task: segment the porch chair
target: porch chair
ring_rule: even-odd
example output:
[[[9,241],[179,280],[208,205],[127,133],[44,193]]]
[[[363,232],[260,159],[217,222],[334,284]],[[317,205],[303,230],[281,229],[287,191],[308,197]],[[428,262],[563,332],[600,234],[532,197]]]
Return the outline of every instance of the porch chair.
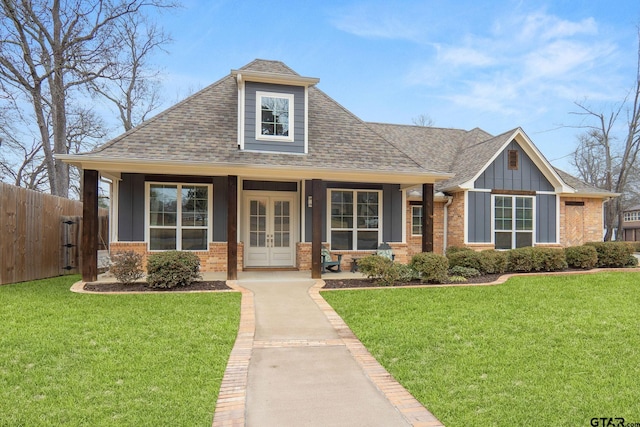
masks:
[[[338,257],[337,261],[333,261],[330,251],[326,247],[322,247],[321,251],[322,261],[322,268],[321,272],[326,274],[327,270],[336,273],[341,271],[341,264],[342,254],[338,254],[337,257]]]
[[[378,246],[376,254],[383,257],[387,258],[393,261],[395,257],[395,256],[391,247],[388,243],[384,242]]]

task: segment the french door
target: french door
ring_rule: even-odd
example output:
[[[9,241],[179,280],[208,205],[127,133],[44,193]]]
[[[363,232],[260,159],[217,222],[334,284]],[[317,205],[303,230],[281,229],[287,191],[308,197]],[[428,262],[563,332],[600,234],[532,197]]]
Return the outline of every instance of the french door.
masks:
[[[295,203],[295,196],[269,193],[264,195],[251,194],[245,197],[245,267],[293,267],[295,263],[294,209]]]

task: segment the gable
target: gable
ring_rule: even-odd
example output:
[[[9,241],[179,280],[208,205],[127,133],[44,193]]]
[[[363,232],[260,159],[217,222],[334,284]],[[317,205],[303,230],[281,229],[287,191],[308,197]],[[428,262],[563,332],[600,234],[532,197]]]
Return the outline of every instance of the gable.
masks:
[[[479,189],[494,189],[528,191],[554,191],[554,187],[549,181],[538,167],[516,141],[512,140],[484,171],[480,175],[474,182],[474,188]],[[510,169],[509,160],[510,152],[517,153],[517,167]]]

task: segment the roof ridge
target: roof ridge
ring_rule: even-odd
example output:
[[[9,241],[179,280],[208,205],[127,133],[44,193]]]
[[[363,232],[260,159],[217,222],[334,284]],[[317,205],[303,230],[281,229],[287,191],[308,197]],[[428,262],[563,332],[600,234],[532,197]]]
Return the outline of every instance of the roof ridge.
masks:
[[[430,126],[426,126],[410,124],[405,124],[387,123],[375,121],[368,121],[364,123],[376,125],[385,125],[402,127],[421,128],[429,129],[450,130],[468,132],[467,130],[460,128],[446,127]]]
[[[252,66],[252,65],[257,64],[261,62],[265,62],[275,64],[281,65],[281,66],[297,76],[301,75],[298,73],[286,64],[283,62],[279,60],[274,60],[257,58],[239,68],[241,70],[245,70]],[[278,74],[282,74],[280,73],[275,73]]]

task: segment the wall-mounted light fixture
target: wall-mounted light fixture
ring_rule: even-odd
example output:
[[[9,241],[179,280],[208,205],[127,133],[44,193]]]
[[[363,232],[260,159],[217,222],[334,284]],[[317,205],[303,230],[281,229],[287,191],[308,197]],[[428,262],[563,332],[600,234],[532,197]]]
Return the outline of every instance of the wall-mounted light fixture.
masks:
[[[307,207],[310,208],[312,207],[313,201],[313,195],[312,197],[311,195],[307,197]]]

